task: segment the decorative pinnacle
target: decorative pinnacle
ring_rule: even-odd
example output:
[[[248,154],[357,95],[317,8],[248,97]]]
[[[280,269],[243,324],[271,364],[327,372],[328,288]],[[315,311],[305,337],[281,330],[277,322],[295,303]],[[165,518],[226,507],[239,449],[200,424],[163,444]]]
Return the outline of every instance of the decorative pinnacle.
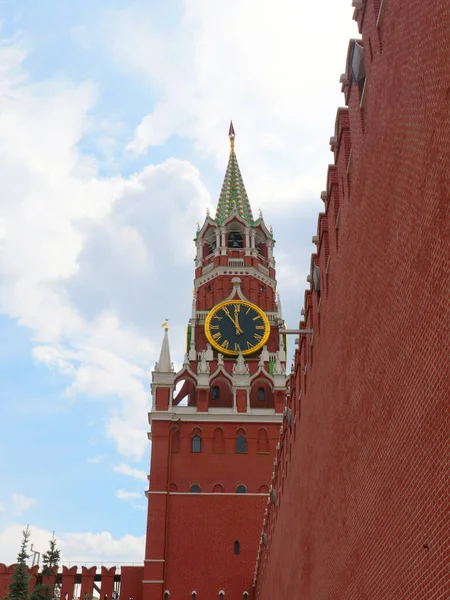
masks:
[[[230,121],[229,134],[228,134],[230,141],[230,145],[231,151],[234,151],[234,147],[235,133],[232,121]]]
[[[167,333],[168,329],[168,320],[170,319],[166,319],[162,324],[161,327],[164,327],[164,329]]]

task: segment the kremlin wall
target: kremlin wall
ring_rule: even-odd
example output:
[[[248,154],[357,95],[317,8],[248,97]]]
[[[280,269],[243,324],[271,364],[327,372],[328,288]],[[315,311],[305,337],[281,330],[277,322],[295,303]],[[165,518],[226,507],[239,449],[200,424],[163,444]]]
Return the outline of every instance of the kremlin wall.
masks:
[[[327,170],[323,212],[318,217],[315,254],[311,257],[311,287],[305,294],[301,326],[315,329],[313,339],[301,337],[290,382],[291,426],[285,421],[272,482],[277,498],[268,505],[254,578],[255,599],[341,600],[450,599],[450,196],[450,2],[430,0],[368,0],[354,3],[366,73],[356,83],[354,41],[350,41],[342,82],[346,108],[339,108],[330,144],[333,158]]]
[[[340,79],[346,108],[338,108],[330,140],[331,160],[324,172],[323,211],[319,213],[307,289],[305,293],[292,368],[286,364],[284,324],[276,288],[273,236],[261,217],[254,220],[234,151],[234,128],[230,126],[230,158],[215,219],[208,215],[195,240],[197,250],[194,300],[183,369],[176,375],[172,368],[167,331],[152,379],[152,451],[146,553],[141,567],[63,569],[57,576],[61,599],[99,597],[108,600],[117,592],[122,600],[237,599],[272,600],[450,600],[450,92],[450,1],[442,0],[352,0],[361,40],[350,40]],[[260,352],[228,352],[213,342],[221,335],[247,335],[251,323],[263,322],[255,334]],[[12,569],[0,563],[0,599],[5,594]],[[30,590],[36,582],[38,568],[31,568]],[[173,389],[182,379],[185,383],[176,396]]]

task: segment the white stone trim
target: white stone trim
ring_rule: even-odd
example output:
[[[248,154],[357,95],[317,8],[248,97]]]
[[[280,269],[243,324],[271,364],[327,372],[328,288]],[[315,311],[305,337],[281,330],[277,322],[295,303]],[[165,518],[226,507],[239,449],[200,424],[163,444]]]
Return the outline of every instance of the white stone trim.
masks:
[[[267,276],[266,276],[258,269],[254,267],[247,267],[237,268],[221,265],[213,269],[207,273],[204,273],[194,281],[195,289],[196,290],[202,285],[207,282],[210,281],[219,275],[230,275],[234,276],[247,275],[252,275],[275,290],[276,286],[276,280]]]
[[[207,412],[197,412],[196,407],[174,407],[173,411],[156,411],[149,414],[149,424],[153,421],[177,421],[180,419],[186,422],[198,421],[203,422],[222,422],[257,423],[281,423],[283,418],[283,413],[275,413],[275,409],[266,409],[267,413],[262,409],[251,409],[251,412],[241,413],[233,412],[233,409],[225,409],[231,412],[224,413],[224,409],[216,413],[211,412],[213,409]],[[191,412],[185,412],[177,409],[181,409],[195,409]]]
[[[204,496],[213,496],[217,497],[224,496],[261,496],[268,497],[270,493],[248,493],[224,492],[170,492],[169,491],[169,495]],[[167,495],[168,492],[162,491],[150,491],[149,489],[148,494],[162,495]]]
[[[165,562],[165,559],[144,559],[144,562],[153,562],[160,563]]]

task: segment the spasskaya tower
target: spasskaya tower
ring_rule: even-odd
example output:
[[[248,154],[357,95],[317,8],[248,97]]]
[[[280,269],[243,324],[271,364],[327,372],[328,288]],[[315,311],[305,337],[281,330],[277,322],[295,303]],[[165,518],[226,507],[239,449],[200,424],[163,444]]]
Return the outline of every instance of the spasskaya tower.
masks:
[[[208,214],[196,233],[195,284],[191,315],[187,329],[186,352],[181,370],[175,373],[171,362],[167,327],[164,334],[159,360],[152,374],[152,409],[150,413],[152,448],[143,590],[144,600],[211,599],[250,598],[252,581],[264,512],[268,501],[273,465],[286,398],[286,351],[281,308],[277,293],[272,230],[266,226],[261,212],[254,218],[234,149],[235,133],[232,123],[229,131],[230,155],[214,219]]]

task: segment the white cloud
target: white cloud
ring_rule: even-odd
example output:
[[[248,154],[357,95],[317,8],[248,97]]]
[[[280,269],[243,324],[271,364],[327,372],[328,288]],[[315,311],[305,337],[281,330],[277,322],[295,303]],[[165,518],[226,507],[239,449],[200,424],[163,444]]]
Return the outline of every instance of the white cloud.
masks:
[[[116,490],[115,494],[118,499],[121,500],[128,501],[134,499],[141,498],[142,496],[143,495],[137,492],[129,492],[122,490]]]
[[[122,463],[113,466],[114,471],[134,478],[143,481],[147,481],[147,475],[145,471],[135,468],[127,464],[122,462]]]
[[[12,514],[15,516],[19,516],[25,511],[36,503],[36,499],[34,498],[28,497],[21,493],[16,492],[12,494]]]
[[[120,454],[139,459],[147,447],[146,413],[149,407],[148,369],[158,356],[161,335],[159,325],[169,308],[178,303],[161,292],[171,284],[166,272],[171,269],[179,280],[191,278],[192,240],[196,220],[210,201],[197,169],[185,161],[170,159],[159,165],[150,165],[130,177],[98,177],[94,160],[81,156],[77,146],[87,128],[88,114],[95,101],[95,89],[90,85],[61,80],[30,84],[21,66],[25,54],[14,47],[0,47],[0,64],[4,76],[0,92],[0,174],[3,192],[0,198],[0,310],[32,330],[36,344],[33,354],[36,360],[72,379],[65,394],[73,400],[84,397],[110,400],[104,426],[106,435],[113,439]]]
[[[91,464],[98,464],[102,462],[104,460],[105,456],[103,455],[98,455],[90,457],[87,458],[87,462]]]
[[[145,536],[138,537],[127,535],[116,539],[108,532],[93,533],[89,532],[80,533],[71,532],[56,534],[57,542],[61,550],[62,563],[78,563],[94,562],[98,564],[110,562],[119,563],[130,562],[143,563]],[[19,549],[22,530],[27,526],[16,524],[8,527],[0,532],[0,551],[1,561],[11,565],[15,560]],[[53,534],[31,524],[31,541],[36,548],[46,549]]]
[[[107,562],[111,561],[119,563],[128,562],[134,562],[143,563],[144,552],[145,536],[137,537],[129,535],[116,539],[108,532],[103,532],[99,533],[68,533],[61,536],[61,547],[63,560],[69,562],[81,561],[98,562]]]
[[[146,504],[141,502],[141,503],[136,502],[137,499],[143,500],[143,493],[136,492],[132,492],[121,490],[116,490],[115,494],[118,499],[127,502],[129,502],[134,509],[143,510],[147,508]]]
[[[284,211],[288,205],[319,196],[324,181],[326,165],[330,159],[328,140],[332,134],[336,109],[342,101],[339,78],[344,69],[348,38],[357,36],[356,26],[351,17],[353,8],[329,0],[323,6],[323,16],[318,16],[316,4],[291,0],[279,0],[275,10],[270,0],[230,1],[222,4],[205,0],[183,0],[181,22],[162,27],[152,6],[138,2],[127,8],[109,11],[102,20],[100,36],[117,62],[129,73],[136,72],[142,84],[146,82],[158,95],[152,112],[144,116],[128,146],[129,150],[138,155],[176,135],[190,138],[203,153],[213,157],[223,170],[226,159],[227,146],[225,137],[229,119],[233,118],[237,135],[236,146],[250,196],[266,207],[271,206]]]

